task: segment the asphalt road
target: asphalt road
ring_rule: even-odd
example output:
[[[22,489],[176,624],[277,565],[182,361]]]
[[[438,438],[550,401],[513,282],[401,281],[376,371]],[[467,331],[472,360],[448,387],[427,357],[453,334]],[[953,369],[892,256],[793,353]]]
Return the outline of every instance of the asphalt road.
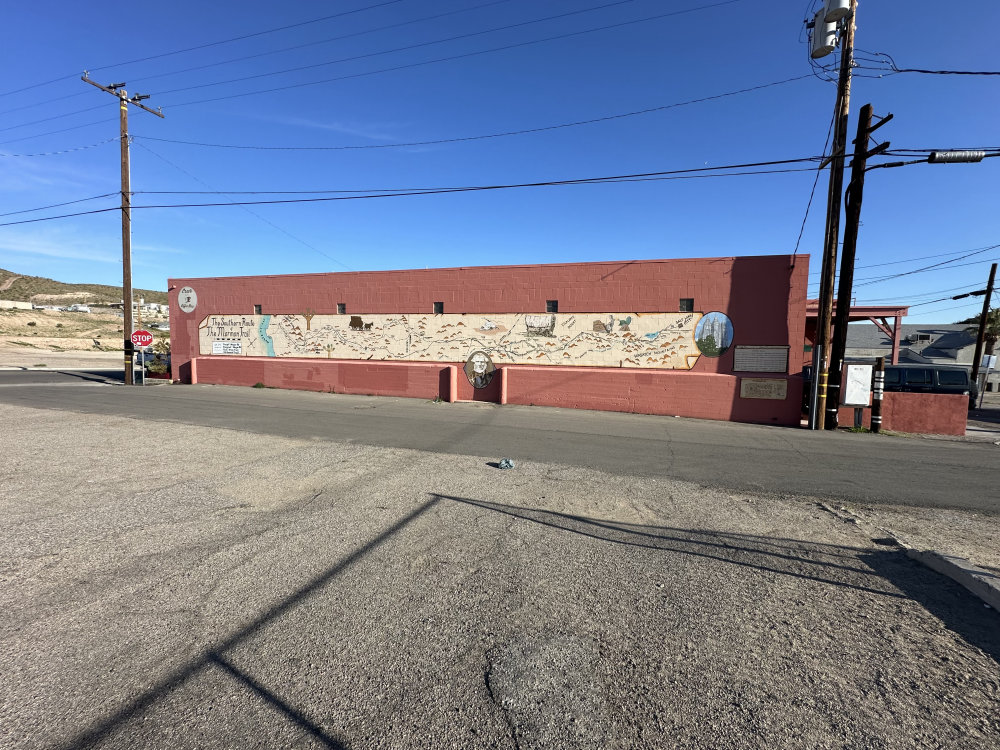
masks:
[[[506,457],[593,468],[616,475],[680,479],[701,485],[756,492],[812,496],[839,501],[901,504],[1000,513],[1000,494],[997,490],[1000,449],[994,444],[845,433],[815,433],[799,429],[602,412],[475,404],[436,404],[429,401],[217,386],[96,387],[113,381],[116,374],[102,371],[81,372],[0,371],[0,403],[240,430],[259,434],[312,439],[481,457],[493,461]]]

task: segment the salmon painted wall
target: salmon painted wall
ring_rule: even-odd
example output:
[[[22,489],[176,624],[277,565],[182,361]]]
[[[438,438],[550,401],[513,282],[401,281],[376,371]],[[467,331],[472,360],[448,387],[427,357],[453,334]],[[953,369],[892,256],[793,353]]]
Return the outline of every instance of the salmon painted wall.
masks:
[[[208,315],[253,314],[256,306],[268,315],[337,314],[339,302],[347,314],[431,313],[435,302],[442,302],[446,313],[545,313],[547,300],[557,300],[559,313],[614,311],[679,312],[680,299],[691,298],[696,312],[724,312],[734,324],[733,346],[719,358],[701,356],[690,371],[504,365],[508,402],[788,424],[798,424],[802,384],[797,375],[805,331],[805,310],[808,258],[780,255],[731,258],[660,260],[245,277],[170,279],[171,341],[175,378],[183,382],[197,381],[250,386],[258,382],[281,387],[432,398],[443,394],[451,363],[458,365],[458,399],[499,400],[499,384],[479,393],[470,386],[461,368],[464,362],[412,363],[199,356],[198,324]],[[789,370],[783,373],[732,372],[736,346],[789,346]],[[784,400],[741,398],[740,379],[755,377],[788,381]],[[178,292],[187,286],[196,291],[196,307],[187,313],[178,305]]]
[[[884,392],[883,396],[882,415],[882,430],[919,434],[966,435],[969,397],[959,394],[937,394],[894,392]],[[838,414],[838,426],[851,428],[854,424],[854,407],[840,407]],[[864,407],[862,414],[862,426],[870,428],[871,407]]]

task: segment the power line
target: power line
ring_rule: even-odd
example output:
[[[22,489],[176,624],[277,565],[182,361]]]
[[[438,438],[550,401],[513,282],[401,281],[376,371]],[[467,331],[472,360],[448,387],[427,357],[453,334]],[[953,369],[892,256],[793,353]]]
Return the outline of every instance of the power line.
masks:
[[[4,153],[0,152],[0,158],[14,158],[35,157],[59,155],[90,149],[115,141],[120,140],[117,138],[111,138],[100,142],[93,144],[65,149],[56,151],[26,154]]]
[[[379,3],[310,20],[273,28],[181,49],[112,64],[100,66],[90,67],[89,71],[95,71],[153,60],[208,48],[299,27],[398,3],[404,0],[387,0]],[[76,78],[76,74],[70,76],[63,76],[47,81],[0,93],[0,97],[14,94],[71,78]]]
[[[108,193],[64,202],[35,208],[18,210],[4,213],[0,213],[0,216],[5,216],[28,213],[80,203],[120,195],[116,192],[114,193]]]
[[[104,108],[99,105],[48,117],[11,126],[0,128],[0,132],[3,132],[24,127],[67,117]]]
[[[469,12],[497,5],[509,3],[514,0],[492,0],[490,2],[414,19],[376,27],[356,32],[291,46],[233,58],[144,77],[146,81],[190,72],[194,72],[210,68],[282,53],[370,34],[382,31]]]
[[[486,54],[529,46],[555,40],[559,40],[660,19],[741,2],[743,0],[723,0],[719,2],[598,27],[553,36],[455,55],[385,68],[313,81],[287,85],[223,96],[177,103],[171,106],[178,107],[218,101],[300,88],[362,77],[473,57]]]
[[[805,212],[793,252],[793,257],[796,256],[802,239],[814,196],[822,170],[817,168],[813,184],[810,193]],[[831,119],[822,153],[825,159],[827,150],[836,120],[836,114]]]
[[[527,26],[635,2],[637,0],[616,0],[608,3],[590,7],[478,31],[461,34],[430,41],[417,43],[380,51],[361,54],[339,59],[250,75],[159,92],[159,95],[167,95],[181,91],[188,91],[280,75],[385,55],[427,47],[445,43]]]
[[[371,193],[303,198],[215,203],[144,205],[132,205],[131,209],[160,208],[185,208],[251,205],[271,205],[322,202],[429,195],[538,187],[554,187],[574,185],[605,184],[659,180],[738,176],[753,174],[771,174],[792,171],[808,171],[814,168],[795,170],[784,169],[761,172],[736,172],[728,173],[724,170],[743,169],[766,166],[780,166],[820,161],[821,157],[806,157],[802,158],[721,166],[597,177],[524,183],[436,188],[389,189],[384,191]],[[1,223],[0,227],[88,215],[117,210],[121,207],[108,208],[55,216]],[[314,194],[345,191],[295,191],[286,194]],[[189,192],[177,191],[169,194],[193,194]],[[365,193],[360,190],[354,190],[350,193]],[[719,174],[695,174],[713,172]],[[228,194],[240,194],[237,190]],[[282,194],[274,192],[265,194]]]
[[[0,142],[0,145],[4,145],[33,139],[50,135],[62,133],[94,126],[95,125],[107,125],[110,120],[106,117],[105,119],[51,131],[46,132],[4,141]]]
[[[331,256],[304,240],[291,233],[247,207],[243,206],[243,210],[259,220],[275,229],[340,266],[349,271],[355,270],[337,259]],[[213,188],[202,180],[145,145],[138,143],[137,145],[155,156],[174,168],[186,175],[193,180],[207,187]]]
[[[864,283],[856,283],[854,287],[865,286],[923,272],[930,271],[966,258],[981,254],[1000,247],[999,243],[967,253],[952,260],[944,261],[917,269],[876,279],[866,280],[862,280]]]
[[[918,262],[923,260],[953,256],[958,255],[965,257],[967,253],[993,249],[996,245],[986,246],[986,247],[940,253],[933,254],[896,261],[891,261],[857,266],[856,269],[863,269]],[[817,272],[809,275],[817,275],[821,272]]]
[[[188,141],[140,136],[134,136],[139,139],[202,147],[243,150],[284,151],[328,151],[385,149],[447,144],[491,139],[544,132],[592,124],[643,115],[715,100],[765,89],[808,78],[808,74],[736,90],[689,100],[632,111],[560,124],[478,135],[399,143],[325,146],[271,146],[226,144]]]

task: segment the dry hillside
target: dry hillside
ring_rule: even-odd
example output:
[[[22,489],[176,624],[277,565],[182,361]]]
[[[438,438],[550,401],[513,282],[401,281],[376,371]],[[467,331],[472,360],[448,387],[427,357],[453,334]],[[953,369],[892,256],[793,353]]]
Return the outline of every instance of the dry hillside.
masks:
[[[90,284],[69,284],[42,277],[20,275],[4,269],[0,269],[0,299],[32,302],[36,304],[57,304],[63,306],[77,303],[103,305],[120,302],[122,298],[121,286]],[[147,303],[167,303],[167,292],[133,289],[135,299],[143,298]]]
[[[83,313],[49,310],[0,310],[0,350],[35,349],[54,351],[81,350],[123,350],[123,320],[120,313],[108,312]],[[167,332],[153,331],[158,339],[170,340]]]

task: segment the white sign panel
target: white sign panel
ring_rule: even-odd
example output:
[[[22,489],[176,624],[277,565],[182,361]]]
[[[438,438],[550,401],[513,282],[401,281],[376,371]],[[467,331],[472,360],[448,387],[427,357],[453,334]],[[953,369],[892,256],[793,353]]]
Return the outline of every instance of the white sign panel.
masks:
[[[996,369],[997,361],[997,355],[984,355],[981,364],[981,368],[992,369]]]
[[[869,365],[846,365],[846,379],[844,384],[842,404],[848,406],[868,406],[870,399],[873,367]]]
[[[197,296],[195,291],[192,287],[184,286],[178,293],[178,304],[181,310],[186,313],[191,313],[196,309],[197,303]]]
[[[242,343],[238,341],[214,341],[212,344],[212,355],[242,355]]]

